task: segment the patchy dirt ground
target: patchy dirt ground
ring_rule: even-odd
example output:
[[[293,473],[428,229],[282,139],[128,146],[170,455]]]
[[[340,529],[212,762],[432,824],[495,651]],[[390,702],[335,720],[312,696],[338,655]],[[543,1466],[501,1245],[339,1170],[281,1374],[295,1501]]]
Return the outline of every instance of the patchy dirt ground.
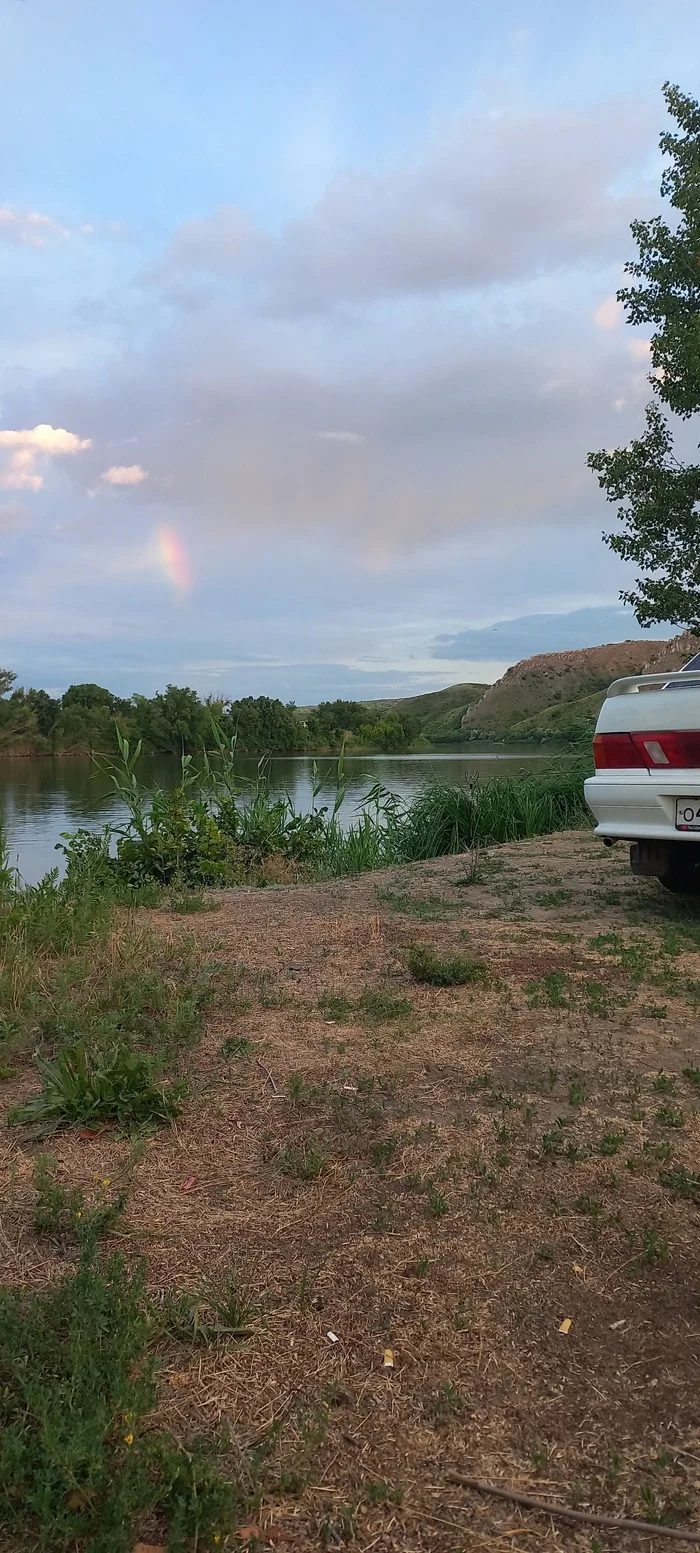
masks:
[[[160,934],[190,936],[221,966],[205,1039],[191,1057],[192,1093],[177,1124],[134,1146],[107,1133],[92,1140],[58,1137],[51,1148],[65,1177],[77,1185],[104,1178],[130,1191],[121,1243],[147,1257],[153,1289],[198,1290],[234,1269],[254,1308],[245,1338],[206,1345],[172,1340],[161,1373],[161,1419],[180,1437],[229,1431],[241,1449],[272,1438],[255,1525],[260,1547],[299,1550],[350,1544],[365,1553],[526,1549],[664,1549],[667,1538],[576,1528],[449,1484],[451,1470],[613,1514],[700,1526],[700,1197],[698,1007],[700,1003],[700,909],[677,902],[652,882],[631,880],[623,847],[607,853],[590,834],[574,833],[491,849],[477,860],[450,858],[354,880],[216,896],[218,909],[196,917],[150,916]],[[8,1278],[32,1284],[45,1278],[48,1265],[31,1229],[33,1148],[9,1136],[0,1153],[5,1190],[1,1235]],[[486,980],[443,989],[415,982],[405,956],[416,944],[472,958],[487,968]]]

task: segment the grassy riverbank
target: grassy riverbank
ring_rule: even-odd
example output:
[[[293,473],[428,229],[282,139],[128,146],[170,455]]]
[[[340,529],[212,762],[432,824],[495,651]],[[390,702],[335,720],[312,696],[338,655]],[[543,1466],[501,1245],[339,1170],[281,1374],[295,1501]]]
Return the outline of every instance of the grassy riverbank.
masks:
[[[516,1527],[557,1548],[551,1522],[468,1496],[444,1480],[450,1467],[596,1510],[686,1524],[698,1497],[689,1471],[698,1377],[689,1336],[697,1325],[697,1074],[695,1036],[700,960],[698,913],[628,875],[625,861],[579,830],[278,890],[204,892],[90,881],[88,866],[19,893],[6,876],[0,913],[0,990],[4,1063],[0,1101],[10,1123],[0,1157],[6,1275],[0,1295],[0,1548],[3,1553],[131,1553],[138,1539],[175,1553],[254,1547],[404,1546],[454,1553],[455,1538],[497,1546]],[[566,1546],[591,1552],[590,1535],[572,1528]]]
[[[229,1146],[230,1127],[219,1133],[222,1084],[243,1097],[254,1071],[263,1075],[263,1096],[284,1090],[279,1135],[260,1142],[260,1167],[284,1198],[323,1188],[337,1170],[326,1122],[358,1157],[373,1195],[392,1170],[399,1145],[385,1108],[400,1076],[376,1075],[366,1060],[390,1039],[411,1040],[417,1012],[436,998],[477,997],[493,980],[488,960],[458,939],[448,946],[443,929],[460,915],[458,896],[414,895],[406,872],[370,886],[374,907],[348,938],[336,928],[336,898],[318,897],[334,945],[316,992],[297,1006],[318,1029],[356,1024],[362,1036],[346,1080],[287,1052],[285,1079],[272,1076],[263,1031],[292,1006],[279,961],[309,955],[308,886],[299,893],[264,891],[231,899],[287,902],[262,955],[244,942],[249,904],[229,940],[221,895],[192,889],[215,878],[332,878],[470,849],[454,882],[477,889],[492,865],[480,849],[490,842],[560,828],[582,814],[579,778],[557,773],[466,790],[431,785],[409,806],[377,789],[348,833],[341,832],[337,813],[302,815],[268,797],[263,777],[242,803],[224,755],[204,785],[185,761],[180,790],[145,801],[127,748],[114,780],[130,791],[130,818],[111,856],[108,835],[69,839],[67,875],[21,890],[7,866],[0,871],[0,1090],[10,1130],[3,1161],[13,1271],[0,1291],[0,1549],[130,1553],[139,1534],[177,1553],[240,1545],[233,1528],[254,1526],[269,1499],[296,1503],[326,1447],[332,1410],[346,1408],[343,1367],[314,1385],[305,1359],[302,1385],[279,1415],[268,1382],[287,1394],[276,1360],[266,1369],[265,1346],[279,1324],[260,1257],[258,1213],[232,1236],[189,1257],[173,1225],[172,1205],[153,1214],[149,1171],[165,1156],[170,1191],[195,1201],[209,1166],[172,1156],[176,1138],[207,1138],[214,1122],[219,1155]],[[214,1426],[199,1414],[190,1376],[191,1359],[238,1369],[238,1354],[262,1403],[232,1435],[241,1406],[237,1381]],[[317,1323],[317,1277],[311,1248],[280,1244],[284,1272],[305,1336]],[[361,986],[343,976],[369,932],[370,958],[386,958],[378,914],[416,925],[389,973],[368,965]],[[359,1506],[330,1506],[326,1530],[306,1528],[304,1547],[351,1535]],[[430,1166],[421,1190],[436,1228],[448,1208],[442,1168]],[[361,1493],[374,1517],[400,1502],[400,1489],[379,1473]],[[424,922],[442,923],[436,946],[424,940]],[[445,1381],[436,1380],[435,1420],[442,1417]],[[248,1191],[236,1165],[236,1201]],[[172,1271],[162,1261],[159,1246],[175,1255]],[[375,1213],[381,1236],[388,1207]],[[169,1394],[185,1405],[173,1415]]]

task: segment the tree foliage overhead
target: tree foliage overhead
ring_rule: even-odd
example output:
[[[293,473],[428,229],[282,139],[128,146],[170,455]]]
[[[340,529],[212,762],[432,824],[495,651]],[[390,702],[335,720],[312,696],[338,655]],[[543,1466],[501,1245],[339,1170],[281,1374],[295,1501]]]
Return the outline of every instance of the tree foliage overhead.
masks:
[[[630,324],[652,326],[650,381],[655,397],[645,411],[645,431],[626,447],[592,453],[588,460],[609,500],[618,504],[621,531],[603,536],[612,549],[641,569],[634,588],[621,593],[643,626],[668,621],[700,630],[700,463],[683,461],[675,452],[677,436],[662,406],[679,420],[688,421],[700,412],[700,103],[668,83],[664,88],[665,102],[679,132],[665,132],[660,139],[661,150],[669,159],[661,183],[661,195],[669,200],[673,213],[669,222],[660,216],[631,224],[639,256],[624,267],[635,282],[617,292]]]

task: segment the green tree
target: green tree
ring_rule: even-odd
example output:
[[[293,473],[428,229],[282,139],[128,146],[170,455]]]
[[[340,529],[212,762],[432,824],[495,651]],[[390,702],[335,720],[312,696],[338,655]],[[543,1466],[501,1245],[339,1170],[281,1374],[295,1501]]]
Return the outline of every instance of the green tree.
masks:
[[[192,688],[168,685],[165,691],[151,698],[136,695],[133,699],[133,713],[138,737],[142,738],[146,749],[152,752],[167,754],[194,753],[202,750],[208,740],[210,728],[210,714]]]
[[[631,224],[639,256],[624,267],[636,283],[622,288],[617,294],[632,325],[652,325],[650,382],[656,397],[645,409],[646,430],[626,447],[592,453],[588,461],[609,501],[617,503],[622,531],[603,536],[612,550],[641,569],[634,588],[621,593],[622,600],[632,605],[643,626],[668,620],[700,631],[700,464],[678,457],[673,427],[661,407],[666,406],[677,420],[689,421],[700,412],[700,104],[667,82],[664,88],[665,101],[680,133],[665,132],[660,139],[661,150],[670,160],[662,176],[661,191],[674,211],[670,221],[658,216]]]

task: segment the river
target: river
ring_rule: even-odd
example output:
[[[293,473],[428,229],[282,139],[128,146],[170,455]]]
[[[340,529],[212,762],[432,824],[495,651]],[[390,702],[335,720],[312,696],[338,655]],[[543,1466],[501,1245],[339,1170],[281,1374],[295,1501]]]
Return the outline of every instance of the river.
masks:
[[[125,812],[110,783],[89,758],[4,758],[0,759],[0,812],[9,848],[10,861],[27,884],[36,883],[48,870],[61,865],[62,857],[55,847],[62,833],[83,826],[94,830],[106,823],[119,823]],[[554,758],[551,751],[519,745],[493,747],[475,743],[461,749],[408,755],[362,755],[346,757],[348,788],[342,817],[349,821],[367,790],[376,782],[409,800],[430,777],[456,783],[533,770]],[[313,785],[313,756],[278,756],[271,761],[270,787],[273,794],[288,793],[299,811],[309,807]],[[155,757],[142,763],[142,780],[169,788],[178,781],[179,761],[170,757]],[[336,763],[329,757],[317,757],[318,774],[323,784],[318,803],[334,803]],[[243,756],[238,763],[242,779],[255,778],[257,760]]]

